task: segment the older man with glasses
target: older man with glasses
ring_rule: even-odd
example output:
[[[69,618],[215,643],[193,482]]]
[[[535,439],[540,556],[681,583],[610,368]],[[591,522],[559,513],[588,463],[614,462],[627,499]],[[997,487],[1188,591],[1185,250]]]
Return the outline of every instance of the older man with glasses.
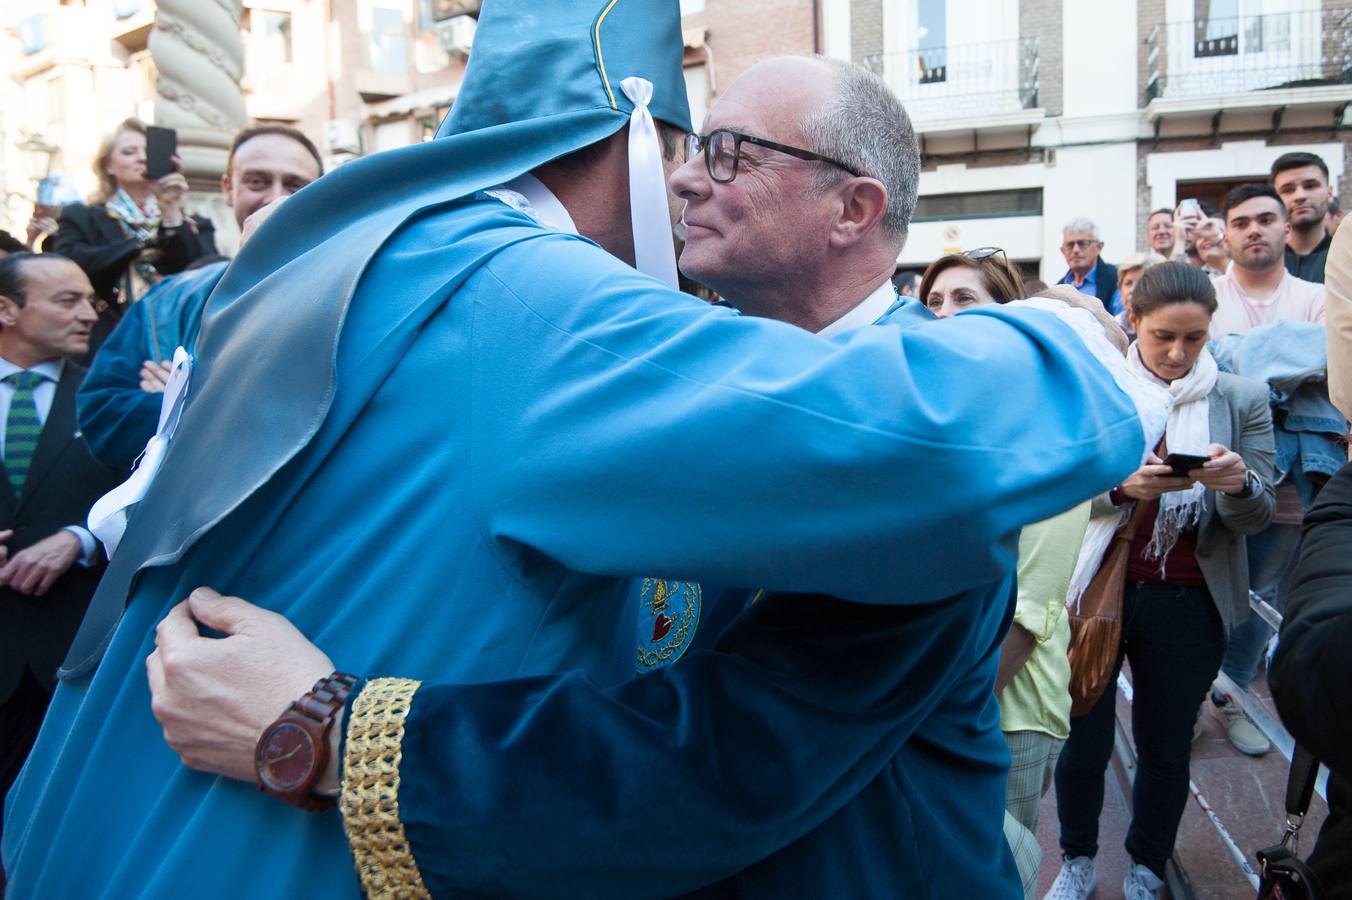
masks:
[[[1117,289],[1117,267],[1103,260],[1100,255],[1104,246],[1099,228],[1092,220],[1085,218],[1075,218],[1064,225],[1061,251],[1069,267],[1058,283],[1071,285],[1084,294],[1097,297],[1112,314],[1119,314],[1122,310],[1120,295]]]

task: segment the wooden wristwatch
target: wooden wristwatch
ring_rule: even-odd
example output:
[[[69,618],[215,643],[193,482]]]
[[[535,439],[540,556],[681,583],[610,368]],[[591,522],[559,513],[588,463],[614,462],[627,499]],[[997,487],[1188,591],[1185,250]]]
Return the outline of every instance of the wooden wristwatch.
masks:
[[[300,808],[312,811],[325,810],[334,804],[333,798],[312,793],[312,789],[329,763],[329,733],[357,679],[350,675],[336,672],[317,682],[312,690],[294,702],[261,736],[256,746],[255,767],[260,790],[278,797]]]

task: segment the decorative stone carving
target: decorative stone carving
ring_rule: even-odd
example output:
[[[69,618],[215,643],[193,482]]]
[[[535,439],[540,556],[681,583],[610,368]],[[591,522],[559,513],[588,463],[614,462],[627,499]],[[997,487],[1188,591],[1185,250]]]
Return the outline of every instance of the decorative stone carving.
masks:
[[[158,73],[155,124],[176,129],[178,136],[178,152],[190,185],[189,208],[214,220],[224,249],[233,244],[234,220],[220,198],[219,186],[232,136],[248,122],[240,82],[244,67],[244,51],[241,33],[242,0],[158,0],[155,23],[147,42]]]

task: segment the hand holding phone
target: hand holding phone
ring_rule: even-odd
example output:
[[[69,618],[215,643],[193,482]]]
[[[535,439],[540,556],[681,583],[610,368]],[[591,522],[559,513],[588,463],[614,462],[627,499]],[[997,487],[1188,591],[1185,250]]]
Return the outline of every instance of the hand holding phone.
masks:
[[[1155,454],[1150,452],[1145,463],[1121,483],[1120,488],[1125,497],[1138,501],[1150,502],[1169,492],[1188,490],[1195,482],[1185,474],[1179,476]]]
[[[1196,469],[1202,469],[1204,465],[1210,458],[1209,456],[1170,452],[1162,462],[1171,468],[1173,476],[1187,477],[1189,472]]]
[[[144,178],[148,181],[155,181],[176,171],[172,158],[177,154],[175,129],[153,126],[146,126],[146,165]]]

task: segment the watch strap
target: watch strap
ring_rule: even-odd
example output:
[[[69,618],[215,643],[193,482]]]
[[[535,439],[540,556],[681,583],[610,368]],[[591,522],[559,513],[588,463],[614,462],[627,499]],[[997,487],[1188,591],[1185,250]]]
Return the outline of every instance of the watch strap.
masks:
[[[287,722],[301,725],[314,742],[314,767],[305,781],[293,790],[282,792],[269,788],[263,778],[259,777],[259,789],[308,811],[320,811],[334,806],[334,798],[313,793],[312,788],[329,763],[329,734],[352,689],[358,681],[356,677],[340,672],[335,672],[318,681],[311,690],[293,702],[288,709],[260,735],[258,760],[261,767],[261,750],[275,727]]]
[[[311,690],[293,703],[291,708],[318,721],[331,723],[337,711],[342,709],[352,688],[357,682],[356,677],[340,672],[336,672],[318,681]]]
[[[1246,470],[1244,482],[1240,491],[1236,494],[1230,495],[1236,499],[1250,499],[1262,491],[1262,483],[1258,476],[1251,470]]]

